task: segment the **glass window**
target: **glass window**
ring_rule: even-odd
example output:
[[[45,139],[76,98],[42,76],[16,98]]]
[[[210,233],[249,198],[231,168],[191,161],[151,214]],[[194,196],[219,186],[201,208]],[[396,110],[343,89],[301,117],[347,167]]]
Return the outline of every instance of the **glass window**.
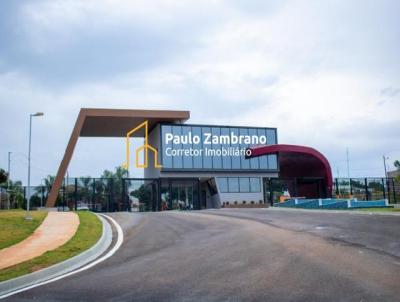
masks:
[[[193,168],[193,156],[183,154],[183,168]],[[191,127],[189,126],[182,126],[182,135],[189,137],[189,135],[191,132]],[[188,151],[192,148],[192,144],[188,142],[190,141],[186,139],[185,143],[182,144],[184,150],[188,150]]]
[[[258,169],[259,167],[259,158],[257,157],[250,159],[250,168],[253,169]],[[249,135],[252,136],[258,137],[258,134],[257,129],[249,129]],[[254,146],[256,145],[252,145],[250,146]]]
[[[258,177],[251,177],[250,180],[250,192],[260,192],[261,190],[260,178]]]
[[[161,155],[163,168],[210,170],[216,169],[235,170],[266,170],[278,168],[277,155],[267,155],[245,160],[245,156],[241,154],[244,149],[254,144],[245,143],[243,138],[241,144],[239,144],[240,136],[249,136],[251,138],[255,136],[267,136],[267,144],[273,144],[276,140],[276,132],[274,129],[256,128],[215,127],[183,125],[172,125],[161,125],[161,131],[162,153]],[[165,140],[167,132],[179,137],[179,144],[174,144],[172,140],[167,144]],[[167,156],[167,147],[169,155],[172,151],[183,150],[183,151],[192,149],[192,155],[187,155],[180,153],[181,155]],[[191,143],[189,139],[191,133],[192,141],[194,137],[199,140],[198,144]],[[219,138],[219,141],[213,144],[212,140],[213,136]],[[207,137],[210,142],[209,144],[204,143]],[[207,148],[211,152],[205,152]]]
[[[207,156],[207,154],[203,154],[203,168],[213,169],[212,168],[212,156]],[[202,134],[203,138],[211,133],[211,129],[207,127],[202,127]],[[210,144],[204,144],[203,147],[204,147],[203,149],[204,153],[206,148],[210,149],[213,146]]]
[[[216,169],[221,169],[222,167],[222,160],[221,155],[217,155],[217,154],[212,157],[213,164],[213,168]],[[216,127],[212,128],[212,134],[213,136],[217,136],[219,138],[221,133],[220,130],[220,128],[214,128]],[[214,144],[213,142],[212,147],[212,149],[215,150],[219,150],[220,153],[221,145],[219,144]]]
[[[273,129],[268,129],[266,130],[267,132],[267,144],[269,145],[278,143],[276,141],[276,131]]]
[[[193,156],[193,168],[199,169],[203,168],[203,156],[200,154],[196,155],[198,156]],[[192,127],[192,134],[193,138],[195,136],[201,137],[202,133],[201,132],[201,128],[199,127]],[[193,144],[193,149],[196,150],[202,150],[202,143],[201,141],[197,144]]]
[[[239,180],[239,184],[240,192],[245,193],[250,192],[250,188],[249,179],[248,177],[240,177]]]
[[[173,147],[171,142],[170,142],[167,144],[166,145],[165,138],[166,133],[172,133],[172,131],[171,126],[163,125],[161,129],[162,141],[162,149],[163,147],[162,154],[162,164],[164,168],[172,168],[172,156],[167,156],[165,151],[167,148],[171,148]]]
[[[173,163],[173,168],[182,168],[183,164],[182,163],[182,156],[180,155],[176,155],[172,157]],[[175,135],[181,136],[181,126],[172,126],[172,130],[174,136]],[[173,142],[173,148],[177,150],[183,149],[182,148],[182,144],[174,144]]]
[[[232,157],[230,156],[222,156],[222,168],[225,169],[231,169],[231,161]],[[230,136],[230,128],[224,127],[222,128],[221,129],[221,136]],[[221,147],[227,149],[231,148],[230,147],[230,144],[222,144]]]
[[[250,169],[250,159],[246,159],[245,156],[240,156],[241,165],[241,169]],[[244,128],[239,128],[239,135],[242,136],[247,136],[248,134],[248,129]],[[242,143],[241,145],[240,143],[240,148],[245,148],[249,147],[249,145],[244,143]]]
[[[233,156],[231,162],[232,169],[239,169],[241,168],[240,161],[240,157],[238,156]],[[234,135],[239,136],[239,130],[236,128],[229,128],[231,133]],[[237,143],[236,144],[232,144],[230,145],[234,148],[239,148],[239,144]]]
[[[228,179],[225,177],[219,177],[217,178],[218,184],[218,186],[221,193],[225,193],[229,192],[228,189]]]
[[[277,167],[277,156],[276,154],[272,154],[267,156],[268,158],[268,165],[269,169],[275,169],[276,171]]]
[[[228,191],[232,193],[239,192],[239,184],[238,177],[229,177],[228,180]]]
[[[261,169],[268,169],[268,160],[267,155],[262,156],[258,157],[259,159],[260,170]],[[264,129],[258,129],[257,132],[259,136],[267,136],[266,130]],[[267,142],[268,144],[268,141]]]

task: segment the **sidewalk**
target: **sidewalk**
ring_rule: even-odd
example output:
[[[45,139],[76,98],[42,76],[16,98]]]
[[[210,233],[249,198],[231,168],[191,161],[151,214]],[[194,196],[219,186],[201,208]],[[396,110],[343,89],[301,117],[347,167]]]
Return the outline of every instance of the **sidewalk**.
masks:
[[[33,234],[24,240],[10,247],[0,250],[0,269],[2,269],[31,259],[39,256],[48,251],[53,250],[64,244],[73,237],[79,225],[79,218],[77,214],[70,212],[49,212],[42,224],[35,230]]]

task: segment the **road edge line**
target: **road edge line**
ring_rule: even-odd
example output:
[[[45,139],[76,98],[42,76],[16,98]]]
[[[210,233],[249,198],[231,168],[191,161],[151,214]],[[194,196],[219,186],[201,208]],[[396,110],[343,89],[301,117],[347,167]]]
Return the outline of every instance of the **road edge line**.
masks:
[[[120,225],[111,217],[107,215],[103,214],[95,214],[101,216],[101,220],[110,220],[115,227],[117,231],[117,240],[114,246],[104,255],[85,265],[84,264],[77,268],[67,272],[63,272],[59,275],[53,276],[42,281],[36,282],[27,286],[19,287],[20,288],[10,290],[3,294],[0,294],[0,300],[22,292],[44,285],[51,283],[70,276],[86,270],[104,261],[113,255],[119,249],[123,242],[124,238],[122,229]],[[86,252],[84,252],[74,257],[80,256]],[[65,261],[66,262],[74,258],[72,258]],[[26,275],[19,278],[22,278],[29,275]],[[64,262],[58,263],[63,264]],[[107,248],[110,246],[108,244]],[[13,279],[9,280],[12,281]]]

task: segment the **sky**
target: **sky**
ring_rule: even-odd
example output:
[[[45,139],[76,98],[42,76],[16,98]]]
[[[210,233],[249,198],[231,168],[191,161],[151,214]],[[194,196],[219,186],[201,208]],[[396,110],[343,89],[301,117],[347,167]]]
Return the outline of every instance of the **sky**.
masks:
[[[190,123],[278,127],[278,143],[308,145],[320,151],[329,159],[335,177],[347,177],[346,148],[349,153],[349,175],[353,177],[384,176],[383,155],[388,157],[388,170],[393,169],[393,161],[400,158],[400,34],[400,1],[300,1],[172,1],[123,1],[117,0],[39,1],[0,1],[0,167],[7,169],[7,152],[11,152],[11,178],[27,181],[29,114],[42,110],[46,115],[33,119],[32,146],[32,184],[39,184],[43,178],[56,173],[80,108],[162,109],[191,111]],[[68,171],[69,176],[100,176],[104,169],[112,170],[124,161],[124,139],[80,138]],[[140,171],[131,170],[132,175],[140,175]]]

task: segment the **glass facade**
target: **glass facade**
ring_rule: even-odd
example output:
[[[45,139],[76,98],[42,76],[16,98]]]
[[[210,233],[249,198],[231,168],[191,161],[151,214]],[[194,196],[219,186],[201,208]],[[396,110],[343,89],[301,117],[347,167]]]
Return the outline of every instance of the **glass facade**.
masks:
[[[187,210],[200,209],[199,192],[199,181],[196,179],[162,179],[160,183],[161,196],[160,197],[160,207],[159,207],[161,211],[168,210]]]
[[[218,186],[221,193],[257,193],[261,192],[261,179],[258,177],[217,177]]]
[[[277,155],[266,155],[249,159],[245,159],[245,154],[246,148],[257,145],[269,145],[277,143],[276,128],[254,128],[218,126],[178,125],[165,124],[161,126],[161,148],[160,152],[161,162],[163,169],[168,169],[206,171],[220,170],[225,171],[233,170],[240,171],[274,171],[278,170]]]

